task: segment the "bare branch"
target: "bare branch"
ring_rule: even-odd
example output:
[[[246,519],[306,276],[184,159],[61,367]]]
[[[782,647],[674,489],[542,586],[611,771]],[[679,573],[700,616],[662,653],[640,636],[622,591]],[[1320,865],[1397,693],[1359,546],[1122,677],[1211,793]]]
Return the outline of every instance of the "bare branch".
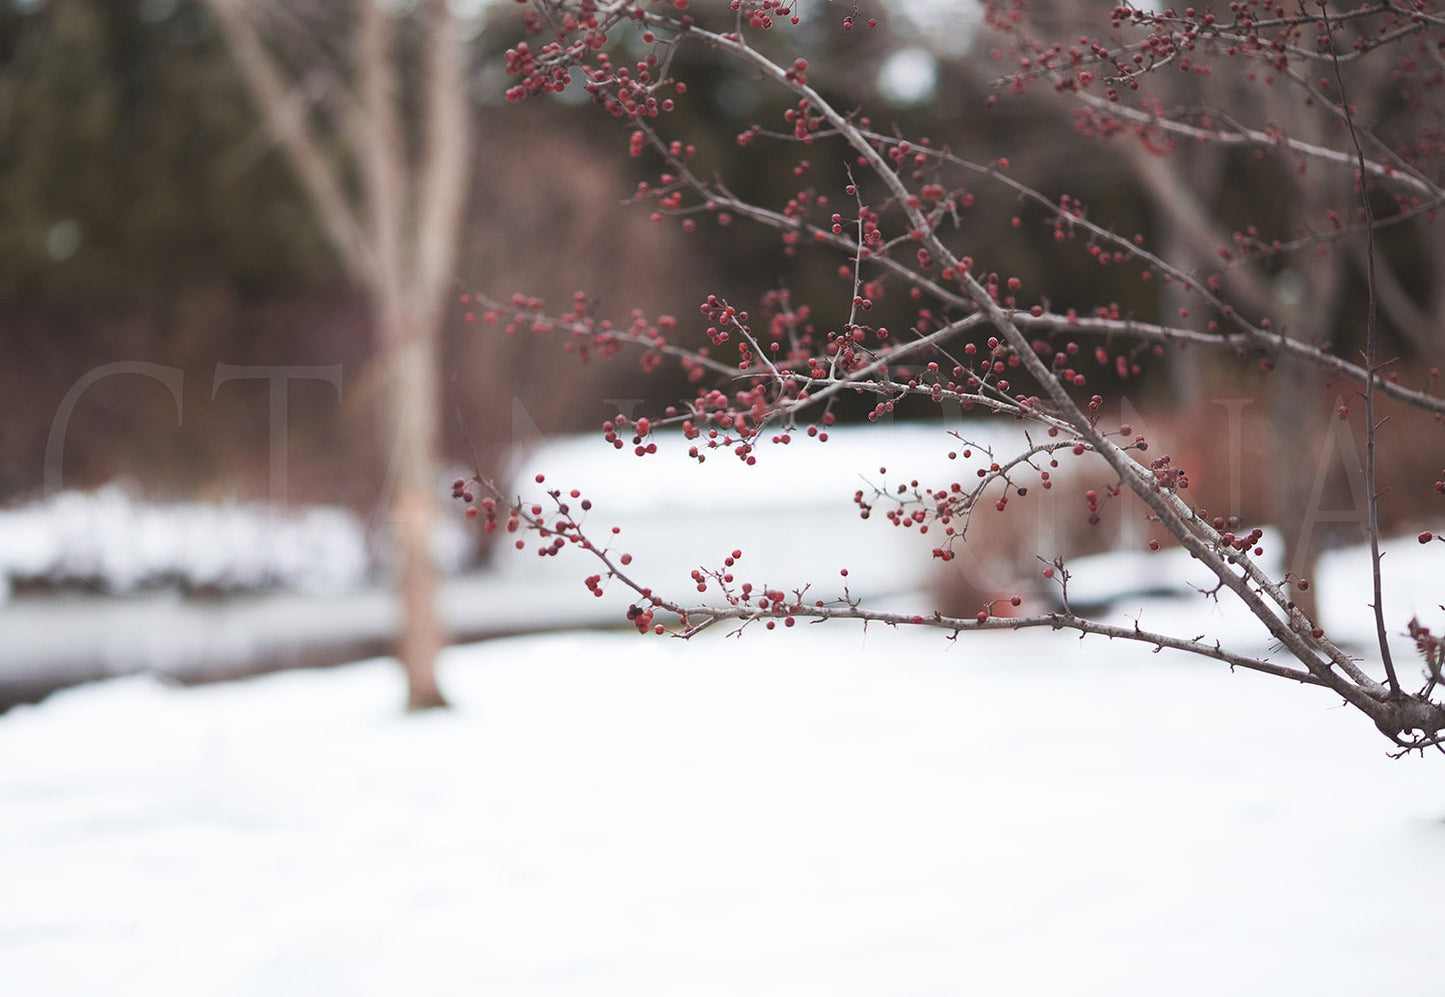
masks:
[[[362,234],[364,228],[343,189],[336,164],[327,156],[306,115],[307,101],[298,96],[298,87],[288,81],[282,67],[266,48],[255,23],[256,8],[240,0],[206,0],[231,46],[232,54],[255,97],[258,111],[265,118],[276,141],[285,147],[289,158],[313,204],[332,244],[349,270],[356,272],[372,270],[377,264]]]
[[[1375,399],[1378,335],[1376,320],[1377,303],[1374,232],[1372,224],[1373,210],[1365,182],[1365,156],[1348,100],[1343,74],[1337,59],[1333,63],[1336,82],[1341,96],[1340,111],[1348,130],[1358,160],[1360,199],[1366,219],[1366,261],[1368,308],[1366,328],[1365,392],[1366,446],[1365,476],[1367,511],[1367,531],[1370,544],[1374,615],[1378,645],[1392,695],[1398,697],[1401,692],[1387,637],[1382,593],[1380,537],[1376,465],[1376,439],[1379,426],[1376,420]],[[1326,0],[1318,0],[1320,15],[1328,30],[1330,19]]]
[[[455,17],[451,14],[446,0],[425,0],[419,12],[425,37],[423,49],[427,63],[424,86],[427,114],[422,138],[415,186],[420,201],[416,209],[416,266],[418,305],[429,309],[437,307],[450,286],[456,249],[459,241],[467,188],[465,177],[471,151],[472,117],[469,113],[464,46]]]

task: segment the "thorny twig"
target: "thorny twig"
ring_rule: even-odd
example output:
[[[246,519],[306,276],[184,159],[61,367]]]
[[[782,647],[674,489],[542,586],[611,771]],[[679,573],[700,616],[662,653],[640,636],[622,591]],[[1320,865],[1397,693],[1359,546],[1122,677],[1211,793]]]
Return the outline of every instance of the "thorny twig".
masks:
[[[750,376],[753,384],[773,383],[772,399],[755,414],[736,416],[745,454],[763,424],[823,401],[844,387],[889,398],[926,391],[934,397],[970,398],[1071,435],[1076,451],[1092,451],[1102,457],[1160,524],[1266,627],[1273,639],[1300,664],[1284,665],[1225,651],[1216,644],[1106,625],[1070,611],[1004,620],[982,611],[977,620],[871,612],[849,599],[808,602],[769,590],[761,605],[729,591],[726,605],[691,606],[664,598],[625,575],[622,563],[589,542],[554,491],[561,518],[550,525],[519,502],[511,506],[509,528],[531,530],[552,541],[551,552],[576,543],[602,560],[608,578],[616,578],[643,599],[628,618],[652,625],[652,609],[674,613],[685,637],[724,618],[741,622],[797,617],[932,626],[952,631],[1050,626],[1171,647],[1330,689],[1367,715],[1404,751],[1445,742],[1445,708],[1428,696],[1403,693],[1384,642],[1373,474],[1374,392],[1381,391],[1439,413],[1445,401],[1380,379],[1373,329],[1374,283],[1371,279],[1371,327],[1365,363],[1360,367],[1240,318],[1206,283],[1004,175],[998,167],[976,167],[944,150],[918,153],[1002,182],[1068,224],[1200,292],[1234,325],[1233,333],[1202,337],[1192,330],[1143,325],[1126,318],[1089,320],[1003,305],[936,229],[942,209],[925,209],[887,157],[902,141],[870,131],[850,114],[841,113],[807,82],[801,68],[780,66],[737,34],[713,33],[690,19],[681,24],[653,6],[608,4],[608,18],[629,17],[650,30],[669,34],[668,55],[682,41],[695,41],[736,61],[799,98],[798,138],[835,137],[845,143],[854,165],[883,187],[883,207],[903,217],[908,238],[883,239],[876,253],[865,250],[861,219],[866,206],[859,194],[859,237],[756,206],[694,176],[674,147],[662,141],[647,115],[632,113],[629,121],[670,167],[669,211],[682,212],[674,197],[686,186],[712,210],[724,210],[846,252],[855,259],[855,294],[863,259],[963,317],[911,342],[880,347],[870,361],[844,369],[833,357],[820,377],[813,360],[772,364],[756,338],[742,330],[766,372]],[[1304,359],[1365,383],[1369,427],[1371,515],[1377,629],[1386,664],[1387,684],[1378,683],[1295,607],[1282,586],[1258,567],[1236,538],[1203,520],[1164,479],[1100,429],[1038,352],[1026,332],[1065,329],[1174,342],[1246,343],[1269,353]],[[942,349],[949,338],[982,325],[995,331],[999,349],[1043,390],[1043,399],[1008,394],[983,377],[964,390],[901,382],[892,374],[907,350]],[[1417,192],[1427,203],[1440,203],[1443,191],[1404,163],[1371,164],[1345,104],[1354,153],[1303,145],[1278,133],[1206,129],[1107,102],[1107,113],[1154,127],[1223,144],[1275,145],[1358,169],[1362,202],[1369,212],[1367,178],[1380,177]],[[537,73],[587,61],[606,32],[592,29],[587,38],[552,48]],[[909,240],[952,277],[947,284],[889,253]],[[592,77],[597,95],[617,87],[614,107],[627,106],[630,81],[608,71]],[[674,355],[720,375],[717,364],[680,349]],[[533,0],[547,9],[569,9],[568,0]],[[1342,59],[1332,58],[1343,99]],[[672,346],[650,341],[645,348],[672,353]],[[1372,234],[1376,220],[1367,213],[1364,230]],[[1159,64],[1154,58],[1136,76]],[[1085,103],[1102,99],[1080,93]]]

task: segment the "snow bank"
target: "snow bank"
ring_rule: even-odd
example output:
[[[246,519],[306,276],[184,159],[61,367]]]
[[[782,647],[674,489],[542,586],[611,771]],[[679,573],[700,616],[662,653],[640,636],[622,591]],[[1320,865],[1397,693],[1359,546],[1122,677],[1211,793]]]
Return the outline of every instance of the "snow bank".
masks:
[[[8,591],[10,583],[27,580],[57,584],[81,582],[108,593],[124,594],[148,587],[177,584],[190,588],[230,591],[283,587],[303,592],[334,592],[353,587],[365,578],[368,562],[365,534],[358,519],[347,510],[326,506],[283,511],[263,504],[151,504],[138,500],[121,487],[109,486],[93,493],[63,492],[39,504],[0,512],[0,592]]]

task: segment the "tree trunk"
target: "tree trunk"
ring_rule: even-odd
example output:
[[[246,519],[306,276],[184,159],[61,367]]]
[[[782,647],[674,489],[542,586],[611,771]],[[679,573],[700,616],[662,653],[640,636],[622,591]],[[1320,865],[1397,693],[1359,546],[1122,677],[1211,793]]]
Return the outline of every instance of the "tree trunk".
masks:
[[[440,574],[430,545],[437,514],[435,469],[438,465],[438,380],[436,372],[436,328],[382,328],[383,358],[391,377],[390,397],[398,458],[392,502],[392,514],[401,561],[399,583],[404,616],[396,650],[408,682],[407,710],[414,711],[447,706],[436,677],[435,662],[446,641],[437,607]]]
[[[1270,477],[1274,514],[1272,518],[1283,532],[1285,568],[1297,578],[1315,579],[1320,555],[1330,543],[1330,532],[1321,533],[1320,523],[1342,523],[1340,506],[1335,502],[1337,488],[1320,493],[1315,485],[1340,455],[1321,446],[1329,441],[1330,397],[1322,391],[1318,374],[1298,364],[1284,364],[1270,374],[1274,389],[1271,399],[1273,426],[1274,467]],[[1333,253],[1300,258],[1294,271],[1300,285],[1280,307],[1289,334],[1308,340],[1329,340],[1340,303],[1345,261],[1341,255]],[[1294,589],[1293,598],[1306,617],[1321,623],[1315,586]],[[1324,208],[1319,208],[1316,217],[1324,216]],[[1357,469],[1345,468],[1345,475]]]

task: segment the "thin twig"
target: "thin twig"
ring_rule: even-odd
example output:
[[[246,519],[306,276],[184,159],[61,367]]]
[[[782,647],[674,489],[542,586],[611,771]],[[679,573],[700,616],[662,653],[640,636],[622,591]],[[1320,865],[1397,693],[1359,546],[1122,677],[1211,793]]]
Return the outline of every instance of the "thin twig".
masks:
[[[1400,687],[1389,646],[1383,608],[1376,461],[1377,423],[1375,415],[1375,392],[1378,334],[1376,317],[1377,296],[1373,215],[1365,169],[1365,155],[1356,128],[1354,114],[1349,102],[1341,67],[1337,60],[1333,63],[1336,82],[1340,94],[1339,107],[1355,150],[1358,164],[1358,183],[1365,220],[1367,297],[1364,401],[1365,405],[1366,439],[1365,483],[1373,592],[1373,610],[1378,644],[1392,697],[1400,695]],[[1320,15],[1327,32],[1332,32],[1326,0],[1318,0]]]

